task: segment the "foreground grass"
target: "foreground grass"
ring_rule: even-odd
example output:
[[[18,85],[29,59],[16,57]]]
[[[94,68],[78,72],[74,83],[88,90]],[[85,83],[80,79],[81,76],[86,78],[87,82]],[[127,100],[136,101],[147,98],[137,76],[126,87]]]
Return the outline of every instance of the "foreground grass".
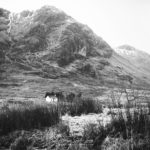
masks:
[[[0,112],[0,133],[1,135],[6,134],[10,132],[15,130],[19,130],[26,129],[26,130],[31,129],[45,127],[54,125],[58,123],[60,118],[59,119],[59,114],[58,107],[53,105],[47,104],[35,104],[27,105],[13,104],[3,107],[1,107]]]
[[[82,137],[78,140],[70,134],[69,126],[64,125],[60,124],[56,127],[59,132],[57,138],[57,134],[52,134],[55,135],[55,139],[50,139],[52,133],[48,134],[49,131],[43,134],[40,140],[45,143],[45,147],[51,149],[51,146],[60,147],[56,150],[67,150],[65,149],[74,150],[95,150],[114,149],[123,150],[121,149],[130,150],[150,150],[150,117],[149,115],[150,105],[149,108],[140,108],[136,109],[132,108],[128,108],[124,111],[121,110],[117,112],[117,114],[113,112],[109,112],[113,118],[111,122],[107,125],[105,127],[100,124],[89,124],[85,127],[84,132]],[[3,135],[16,130],[40,129],[43,127],[49,127],[59,123],[60,119],[60,114],[64,114],[69,112],[71,116],[91,113],[100,113],[102,110],[101,105],[97,102],[90,99],[79,99],[71,103],[61,103],[57,105],[47,104],[48,103],[40,104],[33,104],[27,105],[17,104],[13,104],[5,106],[0,109],[0,134]],[[22,146],[22,140],[25,144],[26,142],[31,146],[36,146],[36,143],[39,143],[39,139],[32,139],[32,141],[29,140],[27,136],[21,135],[14,141],[13,139],[13,144],[10,146],[15,147]],[[61,146],[65,144],[62,149]],[[24,146],[26,147],[26,143]]]
[[[150,148],[150,122],[149,113],[143,109],[136,109],[132,110],[127,108],[125,112],[120,111],[117,115],[114,115],[114,113],[112,113],[112,121],[105,127],[103,127],[100,123],[99,125],[91,124],[87,125],[84,132],[83,136],[84,140],[92,140],[93,142],[93,150],[101,150],[108,149],[113,150],[111,149],[124,150],[149,150]]]
[[[68,113],[73,116],[78,115],[91,113],[95,113],[102,112],[102,110],[101,105],[97,102],[93,100],[89,99],[77,99],[77,100],[71,103],[58,103],[58,105],[51,104],[47,103],[40,104],[36,103],[31,104],[33,103],[25,104],[26,103],[11,104],[5,105],[0,108],[0,135],[6,134],[12,131],[18,130],[22,130],[35,129],[45,127],[49,127],[58,123],[59,123],[60,118],[60,114],[65,115],[63,114]]]
[[[102,123],[96,124],[88,124],[84,129],[83,136],[79,138],[75,137],[73,137],[70,133],[69,126],[65,125],[61,122],[56,126],[55,127],[54,133],[51,133],[51,129],[43,132],[42,136],[38,132],[34,140],[33,138],[30,142],[30,137],[28,137],[28,134],[26,135],[17,136],[16,140],[14,142],[14,138],[10,141],[12,141],[11,147],[17,147],[22,146],[22,141],[26,143],[27,141],[27,145],[25,144],[25,148],[27,146],[39,147],[40,143],[42,144],[40,148],[38,149],[45,148],[50,149],[65,150],[69,149],[70,150],[104,150],[108,149],[113,150],[111,149],[124,150],[149,150],[150,148],[150,122],[149,115],[148,111],[146,111],[142,109],[135,109],[134,111],[130,109],[126,109],[126,111],[125,112],[121,111],[117,114],[111,113],[113,120],[107,125],[105,127],[100,124]],[[46,125],[48,121],[43,118],[43,113],[39,116],[44,119],[45,124],[41,123],[40,126]],[[40,110],[43,106],[44,111],[46,106],[48,109],[52,106],[44,105],[45,106],[40,105]],[[57,122],[51,120],[52,122],[47,125],[52,125],[51,123],[55,123]],[[39,135],[42,137],[37,138]],[[38,128],[37,124],[35,126]],[[39,141],[39,140],[43,142],[42,143],[40,142]],[[7,126],[10,127],[10,125]],[[48,118],[49,119],[50,115]],[[54,115],[53,118],[54,120]],[[38,117],[37,120],[39,119]]]

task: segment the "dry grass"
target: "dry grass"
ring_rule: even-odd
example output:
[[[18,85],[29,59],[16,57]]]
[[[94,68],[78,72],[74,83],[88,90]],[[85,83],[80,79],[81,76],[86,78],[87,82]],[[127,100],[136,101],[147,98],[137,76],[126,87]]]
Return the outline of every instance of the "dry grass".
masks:
[[[125,112],[120,111],[118,115],[112,114],[113,120],[105,127],[101,126],[101,124],[97,125],[93,124],[90,124],[85,127],[84,134],[84,140],[93,140],[93,149],[96,150],[102,149],[106,149],[113,150],[111,149],[126,150],[149,150],[150,148],[150,121],[148,112],[144,109],[136,109],[132,110],[127,108]]]
[[[60,104],[60,107],[59,108],[61,112],[63,115],[67,113],[71,115],[72,116],[80,116],[81,114],[96,113],[101,113],[102,111],[102,107],[101,103],[95,100],[93,100],[89,98],[78,98],[80,99],[75,99],[73,102],[69,103],[64,103]]]
[[[101,112],[101,107],[94,101],[90,99],[82,99],[80,100],[76,100],[75,102],[71,103],[61,103],[57,105],[50,104],[46,103],[40,104],[42,103],[32,103],[26,104],[22,103],[14,104],[3,105],[0,110],[0,134],[6,134],[12,131],[16,130],[20,130],[24,129],[24,130],[40,128],[54,125],[58,123],[60,119],[60,114],[70,113],[72,116],[84,114]]]
[[[1,107],[0,114],[0,134],[6,134],[10,132],[15,130],[19,130],[26,129],[26,130],[31,129],[44,127],[51,126],[58,123],[60,118],[59,117],[59,112],[57,106],[53,106],[49,104],[36,104],[26,105],[16,104],[14,105],[8,105]]]

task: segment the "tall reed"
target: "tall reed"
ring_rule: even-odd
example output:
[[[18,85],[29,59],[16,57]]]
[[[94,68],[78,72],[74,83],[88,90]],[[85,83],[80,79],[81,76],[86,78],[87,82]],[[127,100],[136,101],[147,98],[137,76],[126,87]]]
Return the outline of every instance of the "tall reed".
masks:
[[[14,105],[10,105],[3,107],[1,107],[0,112],[0,134],[6,134],[12,131],[17,130],[28,129],[39,128],[44,127],[51,126],[59,122],[59,114],[58,107],[54,105],[48,104],[34,104],[28,105],[12,104]]]

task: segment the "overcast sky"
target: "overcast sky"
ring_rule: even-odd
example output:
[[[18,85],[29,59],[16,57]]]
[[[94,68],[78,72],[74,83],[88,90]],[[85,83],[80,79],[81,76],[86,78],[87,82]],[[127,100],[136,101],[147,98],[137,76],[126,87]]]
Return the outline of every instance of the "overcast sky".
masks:
[[[150,0],[0,0],[0,6],[13,12],[17,12],[28,9],[34,10],[44,5],[51,5],[61,9],[74,18],[84,24],[87,24],[94,32],[100,36],[113,47],[116,47],[123,44],[128,44],[144,51],[150,52]]]

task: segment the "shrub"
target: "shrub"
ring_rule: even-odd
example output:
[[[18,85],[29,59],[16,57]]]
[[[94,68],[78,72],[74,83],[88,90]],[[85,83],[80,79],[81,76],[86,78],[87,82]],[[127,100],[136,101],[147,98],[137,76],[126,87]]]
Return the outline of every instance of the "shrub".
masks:
[[[129,145],[130,141],[128,140],[124,140],[122,137],[118,138],[113,138],[110,137],[106,138],[101,147],[102,150],[112,149],[119,150],[129,150]]]
[[[106,138],[108,133],[107,128],[104,127],[100,124],[96,125],[98,124],[94,124],[90,123],[92,124],[87,124],[84,129],[83,135],[83,139],[84,141],[88,140],[92,140],[93,142],[93,148],[95,149],[99,149],[101,146],[105,138]]]
[[[11,144],[10,149],[11,150],[32,150],[32,146],[30,145],[32,145],[32,141],[31,141],[27,138],[22,135],[21,136],[17,138],[14,142],[14,143]]]
[[[49,126],[51,126],[58,123],[59,121],[59,112],[57,106],[55,106],[48,104],[40,104],[22,105],[18,104],[8,106],[10,105],[1,108],[0,113],[0,133],[2,134],[6,134],[12,131],[19,129],[19,130],[24,129],[28,129],[39,128]]]
[[[98,103],[98,101],[90,99],[91,98],[78,98],[80,99],[75,99],[73,102],[69,103],[64,103],[60,104],[59,108],[62,115],[68,113],[72,116],[84,114],[93,113],[101,113],[102,111],[102,107],[100,103]]]
[[[148,113],[143,109],[142,108],[138,109],[134,108],[134,110],[132,109],[126,109],[125,112],[120,111],[119,114],[112,114],[113,119],[112,120],[108,125],[104,127],[99,124],[89,124],[85,127],[83,135],[83,140],[93,140],[93,149],[95,150],[112,148],[120,150],[124,149],[133,150],[149,150],[150,146],[150,121]]]
[[[125,139],[128,138],[133,138],[131,137],[140,135],[144,137],[150,137],[150,122],[149,117],[145,110],[141,109],[126,109],[125,113],[121,112],[123,111],[119,112],[119,113],[118,117],[111,116],[113,117],[112,123],[111,121],[110,127],[112,132],[111,133],[113,136],[120,135]]]
[[[102,150],[110,149],[125,150],[149,150],[150,148],[149,140],[145,139],[143,139],[139,138],[135,140],[136,139],[124,139],[121,137],[116,138],[114,137],[115,138],[108,137],[103,143],[101,147]]]
[[[149,142],[150,140],[150,121],[149,116],[147,112],[148,111],[144,109],[146,108],[131,108],[133,109],[126,108],[125,112],[120,111],[118,115],[116,116],[112,115],[113,119],[111,123],[107,126],[107,131],[109,136],[113,138],[119,138],[117,139],[124,138],[122,139],[126,142],[125,146],[127,146],[129,150],[131,149],[134,150],[149,150],[150,146]],[[121,147],[117,149],[121,149]]]
[[[70,130],[69,126],[61,122],[60,122],[57,127],[57,132],[65,136],[69,136],[70,132]]]

